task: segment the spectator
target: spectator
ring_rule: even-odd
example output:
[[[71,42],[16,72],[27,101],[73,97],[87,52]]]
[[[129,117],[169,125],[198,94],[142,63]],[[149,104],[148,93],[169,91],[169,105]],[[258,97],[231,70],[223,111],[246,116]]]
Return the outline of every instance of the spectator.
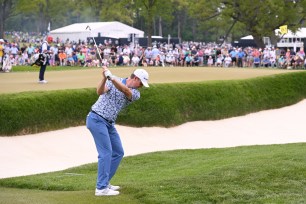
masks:
[[[213,60],[212,56],[210,55],[207,61],[207,65],[209,66],[213,66],[214,63]]]
[[[278,63],[277,63],[279,68],[284,68],[285,62],[285,60],[283,56],[280,56],[279,60],[278,58]]]
[[[224,60],[224,65],[225,67],[229,67],[231,65],[232,59],[229,54],[227,54]]]
[[[138,56],[135,54],[134,54],[131,60],[131,65],[134,66],[138,66],[140,60]]]
[[[76,66],[78,62],[78,57],[76,52],[73,52],[72,56],[73,60],[73,66]]]
[[[123,54],[122,51],[117,58],[115,63],[117,67],[118,66],[123,66],[124,65],[124,61]]]
[[[18,54],[19,49],[17,47],[15,43],[12,43],[12,46],[10,50],[11,54],[12,55],[13,55],[14,60]]]
[[[216,67],[220,67],[218,66],[222,67],[223,63],[223,57],[220,53],[217,57],[215,64]]]
[[[148,63],[151,61],[152,55],[151,47],[146,47],[148,48],[144,51],[144,55],[147,62]]]
[[[270,67],[271,65],[271,63],[269,57],[266,56],[263,60],[263,62],[262,62],[264,67]]]
[[[79,66],[84,66],[85,64],[85,56],[83,52],[84,51],[80,51],[80,52],[78,55],[77,53],[78,63]]]
[[[127,53],[123,53],[123,65],[126,66],[130,65],[130,58],[128,54]]]
[[[191,68],[192,64],[192,58],[191,53],[188,53],[188,54],[185,59],[186,66],[189,67],[190,66]]]
[[[60,62],[60,66],[66,66],[67,62],[67,54],[62,50],[59,51],[59,56],[58,54]]]
[[[69,56],[68,54],[67,61],[67,66],[74,66],[74,61],[73,56],[71,53]]]
[[[230,53],[230,55],[232,59],[232,66],[236,66],[237,61],[237,57],[238,51],[237,53],[236,48],[234,48]]]
[[[35,49],[33,45],[31,44],[30,43],[26,50],[28,55],[28,58],[31,58],[34,53]]]
[[[4,54],[4,48],[5,50],[4,44],[4,40],[2,39],[0,39],[0,67],[2,65]]]
[[[243,67],[243,59],[245,56],[245,55],[244,51],[240,48],[239,47],[237,55],[238,59],[237,66],[239,67]]]
[[[199,54],[195,54],[193,57],[193,66],[199,66],[200,61],[198,55]]]

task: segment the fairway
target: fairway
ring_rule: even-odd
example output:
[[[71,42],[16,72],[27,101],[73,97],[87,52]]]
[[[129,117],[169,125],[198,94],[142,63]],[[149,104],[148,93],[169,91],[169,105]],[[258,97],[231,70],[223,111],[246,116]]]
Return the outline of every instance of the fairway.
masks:
[[[38,68],[36,72],[22,72],[0,73],[0,93],[12,93],[28,91],[57,90],[64,89],[95,88],[101,76],[101,68],[91,69],[84,68],[84,70],[52,71],[52,67],[48,67],[44,78],[49,82],[46,84],[38,84]],[[149,84],[162,83],[189,82],[197,81],[220,80],[244,79],[289,72],[302,71],[300,70],[291,70],[269,69],[239,68],[226,68],[192,67],[147,67],[145,68],[150,74]],[[136,67],[111,67],[110,69],[114,75],[121,77],[128,77]]]

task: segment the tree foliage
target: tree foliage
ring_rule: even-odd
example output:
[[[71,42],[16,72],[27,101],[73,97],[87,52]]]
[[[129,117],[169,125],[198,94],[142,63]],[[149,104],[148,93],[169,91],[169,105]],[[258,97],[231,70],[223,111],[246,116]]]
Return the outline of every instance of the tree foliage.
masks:
[[[191,4],[197,5],[190,9],[190,14],[195,17],[201,19],[202,24],[207,24],[207,22],[214,21],[216,28],[220,28],[224,34],[228,33],[221,27],[230,29],[233,24],[234,31],[236,29],[235,24],[239,23],[250,35],[253,35],[255,41],[259,46],[263,46],[262,39],[264,37],[275,37],[274,30],[278,28],[282,25],[288,25],[291,30],[295,30],[300,27],[305,18],[305,0],[256,0],[252,1],[238,0],[217,0],[213,1],[205,0],[192,0]]]
[[[223,39],[234,40],[244,35],[252,35],[259,46],[262,46],[262,38],[267,37],[276,38],[274,31],[282,25],[288,25],[289,29],[295,31],[300,27],[304,25],[306,13],[306,0],[255,0],[251,1],[239,0],[127,0],[34,0],[30,1],[26,0],[0,0],[0,37],[3,38],[5,30],[46,32],[49,22],[52,30],[72,23],[106,21],[119,21],[127,24],[139,29],[144,30],[149,39],[147,44],[151,45],[151,35],[173,36],[182,38],[183,40],[204,41],[215,41],[219,42]]]

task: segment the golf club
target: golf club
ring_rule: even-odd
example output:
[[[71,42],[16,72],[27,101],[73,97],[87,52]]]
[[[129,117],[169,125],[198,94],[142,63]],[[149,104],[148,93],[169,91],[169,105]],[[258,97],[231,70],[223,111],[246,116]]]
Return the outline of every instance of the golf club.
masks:
[[[98,52],[101,63],[102,63],[102,58],[100,52],[100,51],[93,36],[92,35],[91,29],[89,25],[88,24],[85,30],[89,29],[90,33],[91,36],[94,42],[96,49]],[[106,78],[109,80],[112,78],[108,77]]]
[[[91,29],[89,25],[88,24],[85,30],[89,29],[90,33],[90,37],[91,36],[93,40],[97,51],[98,51],[99,57],[102,63],[102,58],[100,52],[100,51],[93,36],[92,35]]]

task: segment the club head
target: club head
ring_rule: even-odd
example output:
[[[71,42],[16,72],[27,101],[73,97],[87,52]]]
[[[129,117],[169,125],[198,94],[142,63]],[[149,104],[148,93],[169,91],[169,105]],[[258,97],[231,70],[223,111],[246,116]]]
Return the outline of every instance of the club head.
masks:
[[[88,24],[85,30],[87,30],[87,29],[91,31],[91,29],[89,25]]]

